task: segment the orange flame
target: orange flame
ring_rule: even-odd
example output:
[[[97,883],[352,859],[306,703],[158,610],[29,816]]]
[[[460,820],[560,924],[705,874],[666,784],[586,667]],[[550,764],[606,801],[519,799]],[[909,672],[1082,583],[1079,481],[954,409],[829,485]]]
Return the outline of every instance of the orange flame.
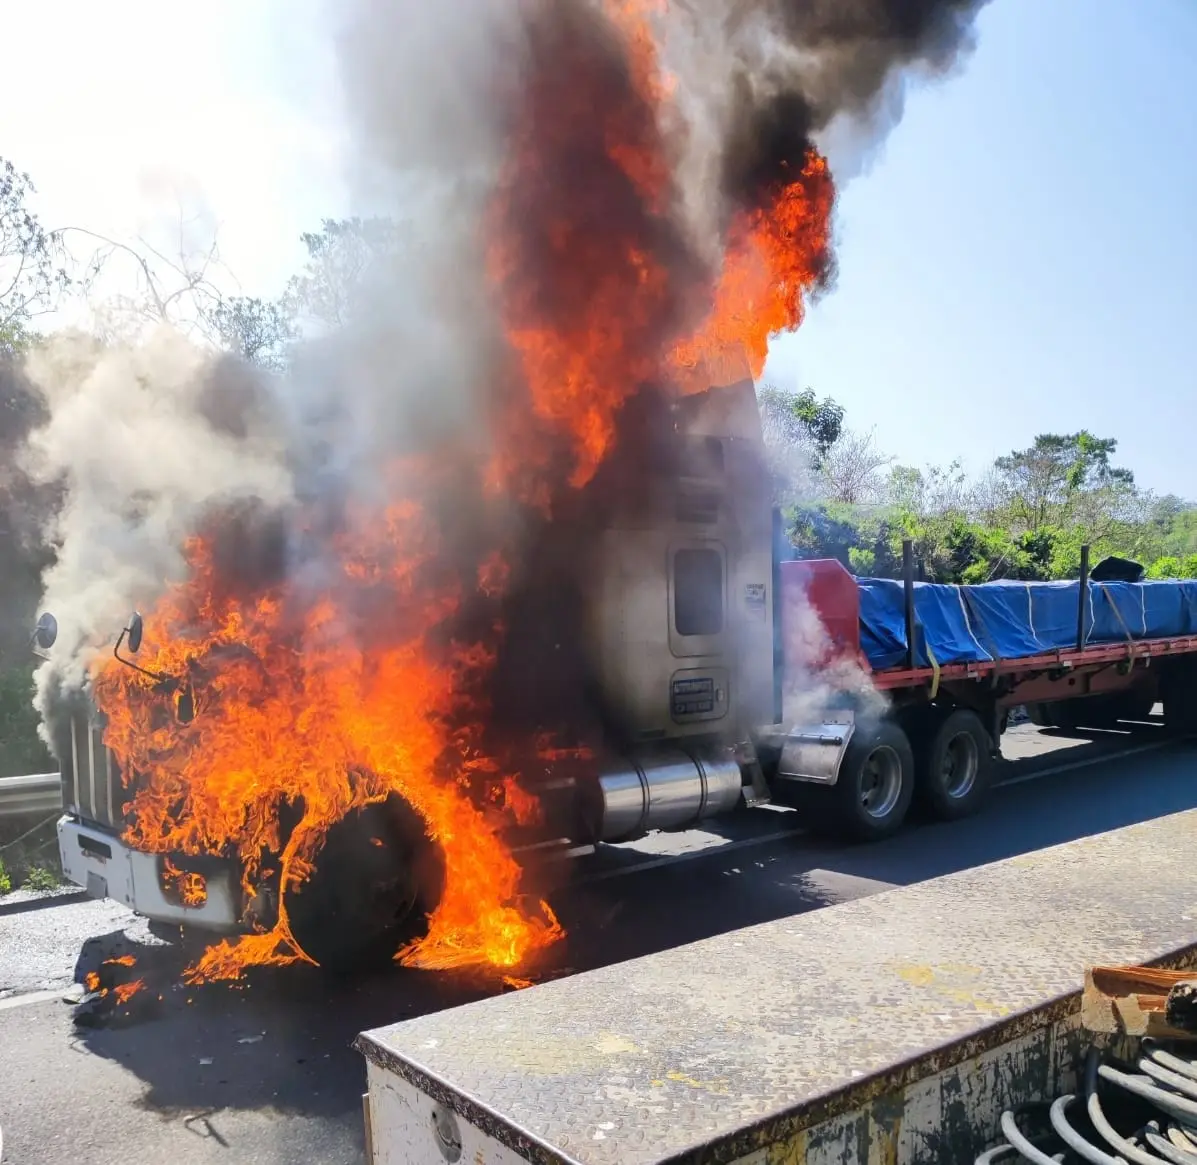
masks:
[[[117,984],[111,987],[102,987],[102,975],[96,971],[85,972],[83,983],[88,993],[98,993],[100,999],[112,996],[118,1005],[123,1005],[145,986],[144,980],[139,979]],[[130,967],[135,965],[136,959],[131,955],[122,955],[103,960],[101,967]]]
[[[534,824],[541,819],[541,808],[537,798],[519,785],[514,777],[508,776],[502,781],[503,804],[509,809],[518,823],[522,825]]]
[[[766,197],[767,208],[734,214],[727,231],[722,267],[714,273],[700,271],[673,222],[672,158],[663,127],[672,115],[673,81],[661,68],[651,22],[664,0],[605,0],[612,35],[623,44],[627,86],[595,96],[608,82],[606,75],[588,76],[588,57],[573,58],[569,41],[550,45],[558,59],[541,87],[535,81],[521,94],[509,153],[492,208],[489,272],[535,419],[565,438],[574,462],[570,483],[577,488],[589,482],[614,442],[618,416],[626,401],[648,383],[670,382],[683,393],[712,387],[707,370],[746,358],[753,379],[762,373],[769,339],[802,323],[809,293],[822,284],[828,269],[834,186],[826,160],[812,149],[796,174]],[[509,443],[501,448],[491,477],[508,482],[521,479],[521,466],[509,458]],[[522,467],[544,470],[535,443],[519,442]],[[546,499],[538,479],[520,494],[545,508]],[[577,187],[567,184],[580,155],[591,163]],[[528,430],[528,417],[519,418],[520,432]]]
[[[238,587],[210,532],[187,545],[188,577],[162,595],[147,619],[146,671],[174,678],[174,691],[107,658],[94,675],[94,697],[107,718],[106,740],[126,774],[135,774],[128,837],[142,851],[236,857],[249,900],[276,874],[281,891],[277,919],[269,929],[215,945],[187,973],[191,980],[236,977],[248,964],[310,961],[291,931],[286,894],[309,878],[330,828],[352,811],[397,795],[416,810],[444,856],[444,889],[424,937],[399,951],[401,961],[432,968],[482,963],[513,970],[565,933],[548,905],[521,898],[521,872],[492,809],[497,804],[524,826],[538,819],[533,794],[479,744],[488,711],[478,686],[494,662],[501,620],[457,643],[452,622],[465,604],[497,606],[509,589],[516,547],[496,544],[468,571],[447,570],[426,494],[440,488],[435,459],[397,464],[392,500],[383,513],[351,514],[352,527],[321,543],[320,562],[337,566],[316,587],[286,579]],[[496,447],[477,484],[487,503],[517,501],[551,517],[555,500],[590,483],[613,446],[624,405],[647,384],[672,384],[681,392],[708,387],[703,371],[735,355],[759,376],[771,336],[797,326],[827,267],[834,188],[826,161],[812,150],[789,180],[729,221],[721,265],[710,271],[675,220],[678,202],[669,134],[674,84],[659,65],[652,0],[608,0],[606,11],[548,2],[536,9],[532,56],[511,98],[508,148],[489,209],[486,271],[512,360],[491,386]],[[194,691],[196,716],[182,724],[170,705],[184,685]],[[595,66],[590,21],[603,21],[600,40],[620,59]],[[555,747],[547,739],[536,746],[545,761],[586,752]],[[468,786],[482,776],[503,795],[479,800]]]
[[[207,902],[207,889],[206,882],[202,875],[196,872],[181,870],[169,859],[165,859],[163,866],[163,887],[173,892],[184,906],[194,908],[202,906]]]
[[[553,66],[529,82],[517,98],[511,145],[492,207],[488,274],[497,294],[509,342],[517,358],[532,417],[508,418],[518,432],[533,418],[565,438],[573,461],[570,484],[577,489],[589,482],[614,441],[616,416],[627,399],[658,373],[663,355],[660,342],[676,309],[667,266],[651,252],[657,229],[666,243],[671,174],[657,113],[667,87],[659,74],[655,42],[639,8],[631,3],[611,7],[612,31],[626,51],[628,84],[611,84],[589,67],[584,35],[577,36],[563,7],[546,14],[543,51]],[[520,468],[502,447],[493,475],[504,481],[521,480]],[[560,196],[558,187],[586,160],[599,169],[572,176],[574,198]],[[521,496],[542,503],[544,495],[524,485]],[[526,463],[529,446],[523,439],[515,446]],[[544,459],[530,463],[543,472]]]
[[[835,192],[826,159],[811,152],[798,178],[780,190],[769,212],[743,214],[732,224],[725,263],[714,293],[711,312],[695,335],[679,343],[672,354],[677,365],[686,370],[718,359],[724,351],[738,346],[744,351],[754,380],[763,372],[770,337],[797,328],[804,319],[807,295],[822,279],[830,246],[830,221]]]
[[[217,569],[211,543],[197,538],[189,547],[190,578],[166,594],[152,616],[156,643],[143,662],[146,671],[173,676],[200,674],[194,721],[181,725],[147,675],[107,663],[94,682],[96,701],[108,717],[106,740],[128,770],[151,777],[133,796],[130,840],[144,851],[193,853],[234,851],[241,861],[245,894],[252,897],[262,877],[264,855],[278,853],[285,890],[308,878],[328,828],[355,809],[398,793],[422,816],[446,863],[445,888],[426,937],[403,952],[404,961],[438,968],[480,961],[510,968],[562,934],[552,914],[530,915],[518,904],[519,868],[489,822],[439,768],[449,741],[444,724],[472,661],[469,652],[439,659],[428,633],[456,608],[456,594],[421,591],[417,577],[434,538],[417,507],[404,504],[389,511],[382,545],[360,540],[343,544],[343,590],[299,605],[285,589],[266,590],[243,600],[232,593]],[[291,931],[285,899],[272,929],[210,948],[190,974],[194,980],[235,977],[245,965],[307,960]],[[378,649],[364,649],[346,633],[346,606],[364,605],[378,584],[407,618]],[[278,812],[287,804],[303,806],[301,820],[284,838]]]
[[[127,1003],[130,998],[138,992],[143,989],[145,985],[143,980],[138,979],[122,984],[120,984],[113,988],[113,993],[117,1003],[121,1005]]]

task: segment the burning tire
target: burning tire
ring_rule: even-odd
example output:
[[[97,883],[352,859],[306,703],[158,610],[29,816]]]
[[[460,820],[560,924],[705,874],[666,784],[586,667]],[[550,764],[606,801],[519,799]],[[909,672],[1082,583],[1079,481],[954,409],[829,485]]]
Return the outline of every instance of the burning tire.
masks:
[[[445,873],[439,848],[427,837],[421,818],[404,802],[394,797],[386,803],[355,812],[330,829],[308,880],[286,894],[285,903],[293,936],[302,949],[322,967],[335,973],[348,973],[388,964],[400,947],[425,933],[428,917],[440,898]]]
[[[979,809],[989,790],[992,779],[992,749],[991,738],[978,715],[969,709],[956,709],[945,716],[917,756],[916,795],[920,804],[933,817],[942,821],[956,820],[973,814]]]

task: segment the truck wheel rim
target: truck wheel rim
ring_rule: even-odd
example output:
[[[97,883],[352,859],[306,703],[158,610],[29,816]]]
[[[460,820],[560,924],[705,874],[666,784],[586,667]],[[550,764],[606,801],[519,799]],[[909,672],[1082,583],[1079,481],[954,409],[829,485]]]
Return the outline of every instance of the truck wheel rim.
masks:
[[[863,766],[860,790],[862,808],[869,817],[879,820],[887,817],[898,803],[902,789],[902,769],[901,760],[895,750],[887,746],[880,746],[870,753]]]
[[[945,750],[941,770],[943,787],[947,796],[954,799],[966,797],[975,785],[979,768],[979,752],[976,742],[971,734],[962,732],[951,738]]]

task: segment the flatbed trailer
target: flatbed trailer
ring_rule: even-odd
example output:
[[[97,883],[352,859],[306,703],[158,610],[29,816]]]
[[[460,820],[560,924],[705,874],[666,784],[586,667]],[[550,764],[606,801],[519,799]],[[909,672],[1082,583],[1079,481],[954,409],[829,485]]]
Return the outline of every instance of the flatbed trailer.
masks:
[[[757,731],[754,737],[771,797],[804,811],[808,824],[859,840],[883,839],[900,827],[914,801],[940,820],[955,820],[978,811],[986,797],[1012,709],[1023,706],[1034,724],[1062,729],[1123,730],[1153,718],[1159,705],[1168,731],[1185,736],[1197,732],[1197,582],[1115,579],[1091,576],[1086,546],[1079,580],[1059,582],[1014,581],[955,586],[916,581],[912,542],[904,543],[901,580],[857,578],[835,560],[777,560],[774,580],[778,670],[775,726]]]
[[[1197,811],[1188,811],[837,906],[751,927],[634,960],[363,1033],[356,1044],[367,1060],[366,1120],[371,1165],[517,1165],[710,1165],[968,1165],[999,1138],[1004,1114],[1076,1090],[1089,1040],[1079,1028],[1085,968],[1095,964],[1196,966]]]
[[[967,634],[977,649],[972,658],[940,660],[930,645],[917,600],[922,589],[980,595],[995,584],[970,587],[929,586],[914,581],[913,546],[908,539],[903,546],[903,579],[891,584],[895,596],[900,586],[903,626],[893,645],[903,656],[902,662],[880,666],[861,641],[869,632],[869,617],[862,609],[861,588],[885,586],[885,580],[858,580],[834,560],[796,560],[779,564],[779,581],[784,590],[787,571],[808,597],[830,637],[820,665],[848,657],[868,674],[872,688],[899,696],[908,690],[933,701],[953,685],[983,684],[1000,706],[1076,698],[1142,688],[1145,694],[1161,695],[1155,673],[1146,674],[1156,661],[1197,660],[1197,583],[1175,580],[1146,584],[1107,584],[1089,579],[1088,547],[1083,547],[1081,576],[1076,582],[1007,584],[1007,589],[1027,588],[1029,624],[1034,589],[1072,604],[1076,628],[1066,644],[1059,641],[1058,627],[1054,642],[1040,650],[1002,652],[996,638],[982,624],[975,628],[965,612]],[[1138,596],[1145,585],[1173,589],[1183,602],[1175,620],[1184,627],[1175,634],[1149,634],[1132,626],[1119,608]],[[1095,641],[1097,599],[1109,613],[1104,621],[1118,631],[1116,637]],[[1025,628],[1017,628],[1017,635],[1026,640]]]

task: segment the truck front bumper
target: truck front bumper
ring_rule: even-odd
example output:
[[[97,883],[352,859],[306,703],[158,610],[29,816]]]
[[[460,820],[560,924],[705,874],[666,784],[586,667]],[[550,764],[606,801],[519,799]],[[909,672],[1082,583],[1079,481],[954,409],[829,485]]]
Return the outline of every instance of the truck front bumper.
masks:
[[[61,862],[66,877],[86,890],[93,897],[117,900],[151,920],[222,932],[239,931],[238,884],[233,867],[206,875],[206,896],[201,905],[189,906],[169,900],[164,891],[162,878],[163,856],[133,850],[112,833],[92,827],[69,815],[59,819],[57,829]]]

